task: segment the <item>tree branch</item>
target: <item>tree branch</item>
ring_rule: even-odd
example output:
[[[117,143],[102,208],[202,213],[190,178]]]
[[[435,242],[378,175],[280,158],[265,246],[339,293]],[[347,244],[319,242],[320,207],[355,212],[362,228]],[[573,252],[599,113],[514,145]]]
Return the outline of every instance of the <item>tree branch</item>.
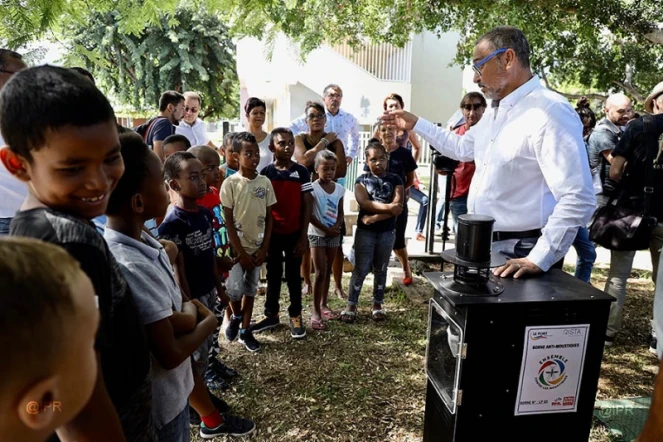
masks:
[[[644,37],[651,42],[655,44],[663,44],[663,23],[655,23],[657,24],[652,24],[652,28],[650,32],[644,34]]]
[[[613,81],[613,85],[614,84],[622,88],[634,97],[638,102],[642,103],[644,102],[646,97],[641,94],[633,85],[627,82],[623,82]]]
[[[585,97],[596,100],[604,101],[607,99],[607,95],[591,93],[566,93],[558,90],[552,87],[543,69],[541,69],[539,73],[545,84],[548,89],[561,95],[569,99],[574,99],[576,100]]]

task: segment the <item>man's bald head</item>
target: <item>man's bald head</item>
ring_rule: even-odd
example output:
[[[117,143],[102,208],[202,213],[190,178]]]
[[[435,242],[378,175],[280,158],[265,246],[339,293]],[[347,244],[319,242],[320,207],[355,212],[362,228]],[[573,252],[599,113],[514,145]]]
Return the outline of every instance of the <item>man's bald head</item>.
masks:
[[[625,126],[629,120],[632,112],[632,104],[630,99],[624,93],[612,94],[606,99],[605,108],[606,118],[616,125],[619,126]]]

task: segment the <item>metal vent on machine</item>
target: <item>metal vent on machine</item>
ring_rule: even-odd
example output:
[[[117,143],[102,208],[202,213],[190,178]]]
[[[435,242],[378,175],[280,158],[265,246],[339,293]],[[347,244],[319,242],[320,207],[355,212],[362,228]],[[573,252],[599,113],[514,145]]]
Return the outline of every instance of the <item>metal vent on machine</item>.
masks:
[[[491,252],[493,218],[488,216],[467,214],[459,216],[457,229],[455,249],[443,251],[442,256],[445,261],[454,264],[453,276],[445,274],[441,276],[440,284],[445,288],[462,296],[496,296],[503,292],[504,288],[492,274],[490,268],[500,266],[506,262],[506,258],[502,255]]]

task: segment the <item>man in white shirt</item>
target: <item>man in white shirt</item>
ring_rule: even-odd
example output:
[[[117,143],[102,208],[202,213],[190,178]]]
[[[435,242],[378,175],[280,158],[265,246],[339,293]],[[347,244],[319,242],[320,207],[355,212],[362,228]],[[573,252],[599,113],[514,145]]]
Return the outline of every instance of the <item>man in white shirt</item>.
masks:
[[[175,132],[184,136],[189,140],[192,146],[203,145],[207,145],[215,149],[217,148],[208,137],[205,124],[198,116],[201,105],[201,99],[198,93],[192,91],[184,92],[185,102],[185,112],[183,118],[176,127]]]
[[[483,35],[476,44],[473,58],[474,80],[487,98],[493,100],[482,119],[461,137],[403,110],[384,113],[383,121],[393,123],[403,130],[414,130],[444,155],[460,161],[475,161],[476,169],[469,191],[468,212],[492,216],[495,220],[493,241],[500,241],[499,247],[516,243],[512,259],[494,271],[495,275],[519,277],[546,271],[561,261],[572,243],[580,226],[585,226],[594,211],[596,202],[582,135],[582,125],[576,113],[565,98],[542,87],[538,78],[532,74],[529,63],[529,45],[522,31],[512,27],[498,27]]]
[[[22,204],[27,194],[27,188],[25,184],[12,176],[0,162],[0,235],[7,235],[9,232],[9,226],[12,219]],[[21,55],[11,50],[0,48],[0,91],[13,74],[27,67],[23,61]],[[0,147],[6,145],[0,133]]]
[[[343,93],[339,85],[333,84],[326,86],[323,92],[323,99],[326,111],[326,116],[325,133],[334,132],[344,145],[347,165],[349,165],[357,155],[360,141],[358,121],[353,115],[344,111],[340,108],[342,101]],[[306,123],[306,115],[303,115],[292,122],[290,128],[295,136],[300,133],[308,132],[309,129]]]

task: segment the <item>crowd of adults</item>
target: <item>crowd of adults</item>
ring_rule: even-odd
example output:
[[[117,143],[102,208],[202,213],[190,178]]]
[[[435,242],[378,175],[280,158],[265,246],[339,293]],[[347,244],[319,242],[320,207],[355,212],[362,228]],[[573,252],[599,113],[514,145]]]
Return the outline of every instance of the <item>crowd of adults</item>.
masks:
[[[615,93],[606,98],[603,109],[605,116],[597,122],[586,98],[579,101],[575,110],[565,98],[545,88],[531,70],[529,43],[521,31],[511,27],[498,27],[481,36],[473,50],[474,81],[482,91],[465,94],[459,105],[464,119],[456,126],[444,128],[406,111],[402,97],[394,93],[384,98],[384,113],[374,134],[388,154],[401,155],[403,147],[410,152],[398,161],[405,191],[421,205],[415,231],[422,240],[429,200],[415,173],[421,150],[419,136],[441,155],[456,161],[452,169],[439,170],[440,174],[451,174],[450,210],[455,223],[463,213],[475,213],[494,217],[493,247],[510,257],[507,263],[493,270],[496,276],[520,278],[559,268],[572,244],[579,253],[575,276],[589,283],[596,252],[588,227],[594,212],[608,204],[636,209],[663,221],[663,157],[663,82],[658,84],[644,102],[644,116],[635,115],[629,97]],[[347,167],[357,158],[360,147],[358,119],[342,109],[343,91],[337,84],[329,84],[322,92],[322,103],[308,102],[303,116],[289,124],[294,137],[294,159],[315,175],[314,165],[319,151],[333,151],[338,161],[334,179],[344,186]],[[168,155],[165,148],[169,137],[180,134],[193,146],[207,145],[216,149],[198,115],[203,103],[198,93],[168,91],[161,96],[158,115],[137,129],[162,162]],[[619,331],[626,294],[626,282],[633,265],[635,250],[611,250],[610,268],[605,291],[617,299],[611,309],[605,345],[612,345]],[[254,137],[260,151],[259,171],[274,161],[272,136],[264,129],[267,111],[265,102],[253,96],[244,104],[248,132]],[[11,221],[28,195],[28,187],[0,166],[0,234],[8,234]],[[408,216],[407,197],[396,218],[393,250],[403,269],[403,284],[411,284],[413,279],[404,237]],[[651,415],[640,440],[651,441],[663,438],[660,379],[655,392]],[[27,67],[19,54],[0,49],[0,89],[13,74]],[[663,222],[658,222],[649,233],[654,284],[661,269],[660,253],[663,246]],[[654,308],[653,335],[663,337],[663,288],[656,287]],[[340,246],[332,260],[336,295],[346,298],[341,282],[344,257]],[[304,293],[311,293],[310,258],[303,258]],[[8,149],[2,149],[2,163],[14,167]],[[659,359],[663,345],[658,343]]]

